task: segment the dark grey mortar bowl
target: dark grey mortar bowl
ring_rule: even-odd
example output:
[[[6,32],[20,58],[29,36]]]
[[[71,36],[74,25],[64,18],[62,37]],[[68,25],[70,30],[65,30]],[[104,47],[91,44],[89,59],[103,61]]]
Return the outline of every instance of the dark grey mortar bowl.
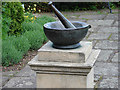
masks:
[[[77,29],[71,28],[64,28],[64,27],[61,23],[60,21],[55,21],[57,22],[51,22],[44,24],[44,32],[48,39],[53,43],[53,47],[56,48],[65,49],[69,49],[76,48],[80,46],[80,43],[79,42],[85,37],[87,33],[89,28],[91,28],[91,26],[83,22],[75,21],[71,21],[76,28]]]

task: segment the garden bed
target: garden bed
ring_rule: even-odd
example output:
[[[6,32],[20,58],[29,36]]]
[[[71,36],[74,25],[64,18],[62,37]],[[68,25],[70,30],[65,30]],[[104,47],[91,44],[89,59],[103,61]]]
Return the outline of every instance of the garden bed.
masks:
[[[23,9],[20,3],[8,2],[10,3],[3,3],[2,12],[3,13],[2,18],[2,37],[2,65],[4,69],[8,68],[8,70],[18,69],[22,67],[27,62],[26,58],[29,57],[29,53],[31,55],[30,51],[34,51],[39,49],[46,41],[47,43],[47,39],[45,35],[43,30],[43,26],[45,23],[54,21],[56,20],[51,17],[47,16],[36,17],[31,13],[23,13]],[[12,9],[13,8],[15,9]],[[9,13],[10,12],[12,13]],[[14,67],[16,68],[13,68]]]

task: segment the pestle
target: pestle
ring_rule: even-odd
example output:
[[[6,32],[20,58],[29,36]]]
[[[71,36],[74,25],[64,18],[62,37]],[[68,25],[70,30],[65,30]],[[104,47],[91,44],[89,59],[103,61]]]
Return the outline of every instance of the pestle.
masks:
[[[64,26],[66,28],[75,28],[76,30],[76,27],[66,18],[64,16],[52,3],[52,2],[51,0],[48,4],[52,9],[55,13]]]

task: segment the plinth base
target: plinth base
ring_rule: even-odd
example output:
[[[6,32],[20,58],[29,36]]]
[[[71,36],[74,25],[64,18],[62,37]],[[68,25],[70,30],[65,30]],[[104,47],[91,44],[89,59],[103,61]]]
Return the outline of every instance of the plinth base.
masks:
[[[82,52],[78,51],[81,50],[81,51],[85,48],[87,48],[89,50],[88,46],[92,45],[91,44],[87,42],[82,42],[82,46],[85,46],[81,49],[74,49],[67,51],[69,50],[65,50],[63,54],[63,51],[64,50],[54,49],[50,49],[52,48],[50,42],[47,43],[47,44],[42,47],[39,51],[38,55],[34,58],[28,63],[32,69],[33,70],[36,72],[37,76],[36,80],[37,82],[37,88],[94,88],[94,71],[93,67],[96,60],[100,52],[100,50],[96,50],[92,49],[88,56],[87,60],[83,60],[86,62],[78,62],[78,54],[79,53],[82,55],[84,56],[85,55],[80,53]],[[58,51],[61,57],[62,55],[61,60],[59,56],[59,60],[55,61],[57,60],[53,60],[54,58],[50,57],[51,60],[45,60],[48,55],[49,57],[50,53],[54,53],[56,55],[55,53],[58,53]],[[64,54],[68,56],[70,56],[72,51],[72,54],[73,52],[77,52],[77,55],[73,53],[71,58],[69,58],[65,57],[65,59],[70,59],[70,60],[67,61],[71,61],[71,59],[75,62],[66,62],[66,60],[63,60],[62,56],[63,58]],[[42,56],[40,56],[41,54],[42,54]],[[42,57],[43,55],[44,55],[44,57]],[[77,57],[77,59],[75,58],[76,57]],[[48,49],[49,47],[49,51]],[[85,54],[87,54],[86,52]],[[81,55],[80,57],[82,57]],[[58,58],[54,57],[56,58],[56,59]],[[72,58],[73,56],[74,58]],[[46,54],[46,57],[45,55]],[[41,57],[43,58],[40,58]]]

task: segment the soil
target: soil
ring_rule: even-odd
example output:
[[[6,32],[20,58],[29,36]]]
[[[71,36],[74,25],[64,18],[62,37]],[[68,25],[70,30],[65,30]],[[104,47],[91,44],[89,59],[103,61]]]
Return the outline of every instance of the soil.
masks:
[[[33,51],[28,51],[28,53],[27,54],[23,56],[23,58],[19,63],[12,66],[6,67],[2,67],[2,71],[4,72],[11,71],[18,71],[22,69],[29,61],[37,55],[37,51],[35,50],[31,50]],[[1,70],[0,69],[0,71],[1,71]]]

